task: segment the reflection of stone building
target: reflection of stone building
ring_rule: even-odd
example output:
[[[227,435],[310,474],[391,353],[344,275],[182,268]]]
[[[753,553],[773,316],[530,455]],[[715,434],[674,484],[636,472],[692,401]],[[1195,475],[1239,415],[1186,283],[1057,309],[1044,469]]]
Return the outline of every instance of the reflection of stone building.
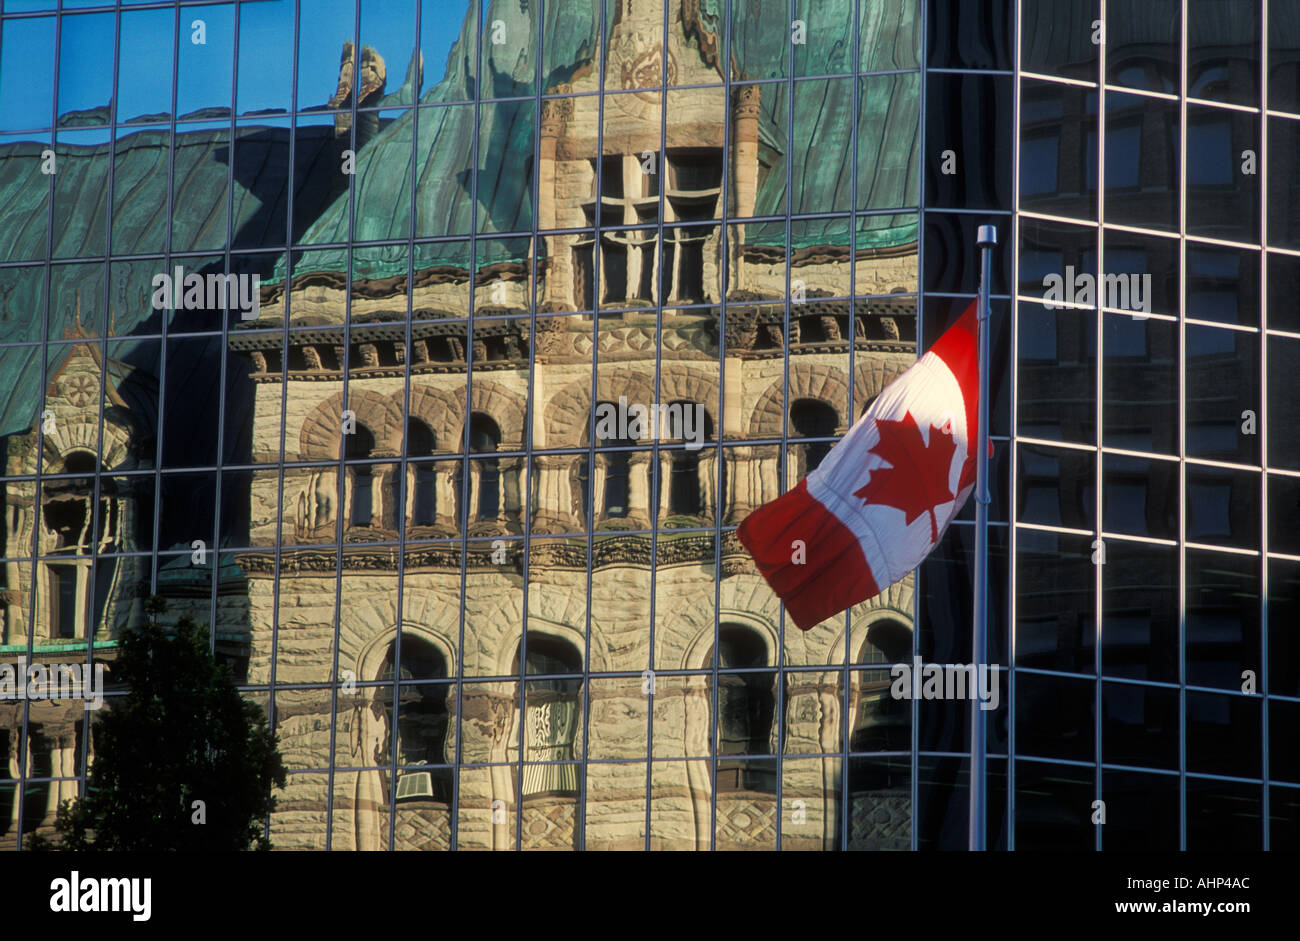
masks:
[[[109,360],[106,368],[94,341],[71,345],[61,365],[50,373],[48,391],[33,433],[6,439],[6,485],[4,556],[16,555],[34,544],[39,560],[34,568],[17,560],[6,561],[0,640],[8,653],[23,653],[30,639],[42,650],[38,661],[48,666],[87,662],[87,641],[93,637],[103,644],[93,661],[112,664],[112,639],[124,624],[141,613],[136,589],[146,565],[139,556],[117,555],[137,551],[136,535],[150,526],[153,501],[139,478],[95,477],[101,469],[132,470],[149,466],[156,415],[156,382],[121,363]],[[0,742],[4,742],[10,777],[18,780],[20,764],[29,766],[28,777],[74,778],[83,743],[86,713],[80,700],[31,701],[25,759],[20,757],[20,734],[24,701],[0,701]],[[51,822],[59,802],[78,794],[75,779],[28,787],[29,818]],[[17,821],[18,801],[6,800],[10,829]],[[42,481],[38,492],[34,483],[38,461],[41,474],[57,475]],[[67,338],[86,340],[79,322]],[[101,380],[107,382],[102,416],[99,410]]]
[[[910,842],[910,786],[868,760],[846,769],[842,754],[908,751],[910,714],[887,696],[887,678],[844,668],[904,660],[912,653],[910,578],[842,619],[805,633],[782,627],[778,604],[729,528],[809,471],[875,396],[915,358],[916,217],[842,215],[789,222],[772,216],[855,206],[823,193],[851,192],[834,165],[810,166],[801,203],[786,181],[799,144],[786,131],[785,84],[673,88],[723,81],[717,39],[690,0],[671,6],[667,57],[655,4],[617,4],[600,95],[600,70],[580,61],[544,94],[535,130],[532,104],[482,104],[480,151],[523,141],[510,178],[489,193],[483,164],[472,196],[454,171],[476,110],[451,104],[384,122],[359,151],[351,194],[367,239],[404,238],[410,224],[400,200],[451,220],[441,236],[538,228],[550,235],[477,239],[475,255],[461,239],[348,251],[308,250],[266,272],[259,320],[230,327],[229,347],[248,364],[229,373],[244,386],[248,471],[229,498],[248,509],[218,562],[217,634],[274,716],[291,775],[270,832],[278,848],[334,847],[411,849],[514,847],[517,817],[522,847],[774,847],[780,815],[785,847],[841,846],[841,793],[849,787],[851,846],[904,849]],[[690,451],[681,441],[592,440],[592,407],[624,397],[631,403],[700,403],[706,412],[704,448]],[[888,119],[910,132],[857,162],[904,169],[875,205],[906,207],[914,187],[915,86],[894,84]],[[348,240],[349,193],[318,205],[303,243],[327,245]],[[138,598],[109,596],[95,615],[104,638],[137,612]],[[186,611],[187,566],[171,565],[158,577]],[[193,615],[208,621],[207,595],[194,591]],[[148,454],[146,431],[122,444]],[[38,643],[54,638],[52,623],[37,622]],[[412,135],[420,168],[412,195]],[[25,498],[9,489],[10,515]]]

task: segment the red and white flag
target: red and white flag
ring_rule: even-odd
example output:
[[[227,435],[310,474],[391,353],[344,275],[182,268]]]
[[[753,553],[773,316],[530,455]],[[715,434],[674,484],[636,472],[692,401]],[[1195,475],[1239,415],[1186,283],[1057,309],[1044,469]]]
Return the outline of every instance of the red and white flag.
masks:
[[[967,499],[975,483],[978,412],[978,359],[976,306],[974,302],[919,360],[880,393],[873,405],[797,487],[754,511],[739,526],[738,537],[797,625],[803,630],[876,595],[908,574],[928,555]]]

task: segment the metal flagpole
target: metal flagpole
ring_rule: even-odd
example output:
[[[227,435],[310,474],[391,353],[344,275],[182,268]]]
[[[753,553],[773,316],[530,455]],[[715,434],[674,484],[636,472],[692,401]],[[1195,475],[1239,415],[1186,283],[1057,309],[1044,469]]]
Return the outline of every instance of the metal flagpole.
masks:
[[[976,503],[976,538],[973,606],[974,610],[972,656],[975,669],[975,682],[986,667],[987,648],[988,566],[988,517],[990,498],[988,476],[990,335],[990,288],[993,251],[997,243],[997,229],[991,225],[981,225],[978,230],[977,244],[981,253],[981,270],[977,311],[978,333],[978,432],[974,445],[977,454]],[[982,851],[986,849],[986,783],[985,778],[986,754],[985,723],[980,699],[977,694],[971,701],[971,732],[969,850]],[[993,675],[990,682],[998,682],[999,676]]]

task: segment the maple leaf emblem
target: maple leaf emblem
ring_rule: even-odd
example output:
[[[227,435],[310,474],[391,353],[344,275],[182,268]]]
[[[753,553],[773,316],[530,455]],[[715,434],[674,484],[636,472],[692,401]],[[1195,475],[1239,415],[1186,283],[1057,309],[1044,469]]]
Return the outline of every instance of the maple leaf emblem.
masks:
[[[934,511],[937,506],[955,498],[948,486],[949,471],[956,446],[952,435],[943,433],[938,427],[931,425],[929,447],[924,441],[914,418],[908,410],[901,421],[876,419],[879,442],[869,452],[886,461],[889,466],[876,468],[870,472],[869,482],[854,493],[866,503],[890,506],[904,511],[908,526],[927,511],[930,516],[932,544],[938,540],[937,518]]]

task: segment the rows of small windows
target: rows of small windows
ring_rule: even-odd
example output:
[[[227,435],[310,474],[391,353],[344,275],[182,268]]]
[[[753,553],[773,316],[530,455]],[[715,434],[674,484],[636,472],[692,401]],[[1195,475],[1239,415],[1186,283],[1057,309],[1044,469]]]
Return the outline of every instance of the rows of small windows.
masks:
[[[403,442],[407,463],[399,463],[400,454],[381,448],[375,430],[355,418],[342,435],[344,486],[340,514],[337,465],[321,464],[285,471],[284,512],[297,537],[331,537],[340,515],[347,529],[381,528],[396,533],[401,516],[410,527],[456,526],[460,520],[522,524],[520,490],[526,485],[525,458],[502,449],[502,426],[489,413],[473,411],[463,439],[441,442],[425,420],[409,416]],[[154,545],[155,485],[161,488],[159,548],[208,537],[216,501],[215,474],[106,473],[92,452],[74,448],[43,474],[39,556],[100,555],[146,551]],[[723,466],[721,492],[717,492],[715,431],[711,414],[704,410],[702,427],[690,433],[691,440],[664,441],[657,467],[643,441],[625,437],[616,422],[595,421],[595,464],[590,453],[561,455],[580,501],[582,521],[628,519],[635,507],[662,509],[666,516],[700,518],[727,503],[726,462]],[[795,399],[789,413],[791,437],[821,439],[792,445],[789,471],[802,477],[815,468],[830,450],[840,422],[835,408],[823,400]],[[222,544],[228,544],[241,522],[227,517],[256,492],[278,485],[279,471],[223,473]],[[680,400],[666,404],[665,432],[685,435],[695,404]],[[23,556],[32,536],[7,531],[0,535],[0,556]],[[596,415],[617,413],[616,402],[596,402]],[[469,461],[449,457],[468,443]],[[437,537],[437,532],[410,532],[410,536]],[[534,499],[540,485],[533,473]],[[98,518],[90,509],[98,500]]]

